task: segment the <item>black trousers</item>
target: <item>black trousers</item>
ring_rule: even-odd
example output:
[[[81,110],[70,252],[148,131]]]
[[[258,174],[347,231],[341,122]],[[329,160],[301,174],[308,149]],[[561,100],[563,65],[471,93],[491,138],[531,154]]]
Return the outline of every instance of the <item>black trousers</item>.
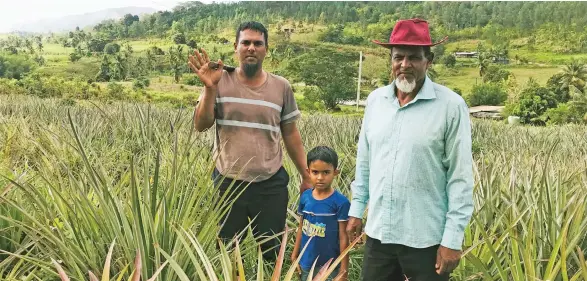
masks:
[[[222,175],[215,169],[212,175],[216,186],[219,186],[220,197],[228,191],[227,199],[232,199],[240,193],[227,215],[222,220],[222,226],[219,234],[220,238],[226,241],[232,239],[248,227],[251,219],[251,227],[256,238],[260,240],[281,232],[285,229],[288,202],[289,198],[288,185],[290,178],[286,170],[282,166],[273,176],[266,180],[259,182],[248,182],[236,180],[233,184],[233,179],[227,178],[222,179]],[[265,261],[275,261],[278,254],[281,241],[281,236],[260,245],[264,256]],[[239,193],[244,189],[244,192]],[[229,190],[231,184],[233,185]],[[241,239],[245,237],[246,233]]]
[[[438,245],[436,246],[421,249],[408,247],[403,245],[393,244],[382,244],[379,240],[367,237],[364,255],[362,273],[362,281],[445,281],[449,281],[449,275],[438,275],[435,268]]]

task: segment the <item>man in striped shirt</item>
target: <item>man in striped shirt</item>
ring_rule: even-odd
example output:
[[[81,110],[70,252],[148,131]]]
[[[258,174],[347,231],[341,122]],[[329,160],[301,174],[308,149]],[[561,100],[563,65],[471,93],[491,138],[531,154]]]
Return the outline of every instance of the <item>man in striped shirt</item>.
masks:
[[[263,71],[262,64],[268,49],[268,30],[259,22],[247,22],[238,26],[234,49],[240,65],[233,71],[223,70],[223,62],[219,59],[217,70],[209,65],[210,60],[204,49],[201,54],[197,51],[190,58],[189,65],[205,85],[195,110],[194,122],[197,130],[201,132],[209,128],[216,122],[216,134],[214,148],[216,167],[213,176],[222,196],[229,191],[228,199],[244,190],[234,203],[221,228],[220,237],[224,239],[231,239],[246,229],[251,218],[254,232],[257,236],[278,234],[284,230],[287,211],[289,176],[283,166],[282,138],[288,154],[302,177],[300,192],[310,188],[310,179],[306,169],[305,153],[296,123],[300,116],[290,83],[282,77]],[[263,250],[273,249],[265,252],[265,259],[275,260],[279,240],[274,239],[262,245]]]

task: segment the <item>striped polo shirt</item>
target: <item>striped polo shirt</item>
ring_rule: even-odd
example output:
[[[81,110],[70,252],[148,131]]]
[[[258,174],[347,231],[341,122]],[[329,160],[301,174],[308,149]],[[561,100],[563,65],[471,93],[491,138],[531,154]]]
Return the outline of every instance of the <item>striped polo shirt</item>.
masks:
[[[214,155],[216,159],[216,167],[221,174],[229,178],[252,182],[259,182],[267,179],[277,172],[282,165],[281,125],[297,120],[300,116],[290,83],[284,77],[268,73],[265,83],[258,87],[253,88],[243,84],[238,80],[236,71],[232,72],[223,71],[223,75],[218,85],[218,90],[215,107],[216,135],[214,146]]]

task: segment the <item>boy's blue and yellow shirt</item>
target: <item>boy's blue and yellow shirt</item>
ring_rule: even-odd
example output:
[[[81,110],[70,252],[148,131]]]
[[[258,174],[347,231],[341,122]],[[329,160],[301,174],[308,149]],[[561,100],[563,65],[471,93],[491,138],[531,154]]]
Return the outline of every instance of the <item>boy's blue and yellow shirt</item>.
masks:
[[[347,221],[350,204],[349,200],[342,194],[335,190],[333,194],[322,200],[316,200],[312,195],[312,188],[304,192],[301,197],[298,209],[298,214],[303,217],[302,226],[302,239],[300,247],[300,251],[308,244],[306,249],[300,261],[300,266],[305,270],[310,270],[317,258],[316,267],[320,267],[326,263],[331,258],[335,259],[340,255],[339,232],[339,221]]]

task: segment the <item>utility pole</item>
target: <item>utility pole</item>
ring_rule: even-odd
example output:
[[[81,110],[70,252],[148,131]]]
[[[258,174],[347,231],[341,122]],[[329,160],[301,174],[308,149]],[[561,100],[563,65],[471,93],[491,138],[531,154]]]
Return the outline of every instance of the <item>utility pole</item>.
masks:
[[[362,64],[362,60],[363,54],[362,56],[362,51],[360,51],[360,57],[359,66],[358,79],[357,94],[356,107],[356,111],[360,110],[359,109],[360,92],[361,80]]]

